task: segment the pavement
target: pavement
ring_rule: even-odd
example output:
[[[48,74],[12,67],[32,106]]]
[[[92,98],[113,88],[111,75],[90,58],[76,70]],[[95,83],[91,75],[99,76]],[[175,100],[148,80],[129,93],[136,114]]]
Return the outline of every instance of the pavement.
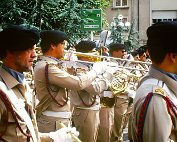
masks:
[[[123,131],[123,142],[130,142],[128,139],[128,127],[126,127]]]

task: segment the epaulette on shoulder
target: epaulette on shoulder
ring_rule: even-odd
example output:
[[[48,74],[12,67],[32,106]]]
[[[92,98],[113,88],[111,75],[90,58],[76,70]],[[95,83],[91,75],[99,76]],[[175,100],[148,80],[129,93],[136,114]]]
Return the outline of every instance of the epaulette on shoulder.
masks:
[[[62,67],[62,65],[60,64],[52,63],[48,63],[49,67],[57,67],[61,69]]]
[[[165,97],[167,93],[166,92],[162,87],[157,86],[153,86],[153,94],[156,94],[161,95]]]

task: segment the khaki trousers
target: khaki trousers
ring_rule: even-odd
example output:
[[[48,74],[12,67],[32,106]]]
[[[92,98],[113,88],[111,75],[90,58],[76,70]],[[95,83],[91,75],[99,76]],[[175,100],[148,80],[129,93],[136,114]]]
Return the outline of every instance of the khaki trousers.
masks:
[[[38,118],[37,119],[37,123],[39,131],[39,132],[46,133],[50,132],[55,131],[61,128],[59,124],[59,123],[63,123],[66,127],[67,126],[70,124],[70,119],[67,119],[54,117],[42,115]]]
[[[114,108],[114,119],[113,132],[111,138],[111,142],[122,142],[123,140],[123,129],[125,125],[126,119],[126,115],[128,107],[128,99],[118,98],[117,96],[116,101]]]
[[[74,108],[72,119],[73,122],[75,127],[76,127],[77,131],[79,131],[79,139],[83,142],[96,142],[98,134],[98,128],[100,123],[99,118],[99,110],[92,110],[86,109]]]
[[[111,138],[112,128],[113,128],[114,114],[114,107],[110,108],[106,107],[101,107],[100,114],[100,124],[98,132],[98,135],[97,142],[110,142]]]

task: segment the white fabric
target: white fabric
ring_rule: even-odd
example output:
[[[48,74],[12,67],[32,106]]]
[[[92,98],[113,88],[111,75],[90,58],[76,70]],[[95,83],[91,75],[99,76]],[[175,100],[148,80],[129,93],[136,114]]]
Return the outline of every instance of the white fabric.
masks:
[[[83,109],[96,110],[100,110],[101,106],[99,105],[94,105],[96,106],[88,107],[82,107],[76,106],[76,108]]]
[[[103,97],[113,98],[114,97],[112,91],[104,91],[103,93]]]
[[[98,62],[94,63],[92,68],[96,73],[97,75],[102,74],[106,71],[106,69],[107,63],[105,62]]]
[[[62,128],[58,130],[55,132],[51,132],[49,133],[49,137],[53,139],[54,141],[55,142],[75,142],[73,136],[71,135],[75,135],[75,137],[78,137],[79,136],[79,132],[75,130],[77,129],[74,127],[73,128],[69,127],[65,127],[63,128]]]
[[[64,118],[71,118],[71,112],[61,112],[49,111],[45,111],[41,113],[44,114],[42,115],[55,117]]]

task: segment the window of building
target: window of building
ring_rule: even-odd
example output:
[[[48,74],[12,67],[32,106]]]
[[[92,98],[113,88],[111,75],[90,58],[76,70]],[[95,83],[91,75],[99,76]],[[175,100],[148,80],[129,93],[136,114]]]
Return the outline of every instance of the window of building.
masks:
[[[165,21],[177,21],[177,18],[173,18],[175,19],[152,19],[152,24],[154,24],[158,22]]]
[[[113,7],[121,7],[128,6],[128,0],[113,0]]]

